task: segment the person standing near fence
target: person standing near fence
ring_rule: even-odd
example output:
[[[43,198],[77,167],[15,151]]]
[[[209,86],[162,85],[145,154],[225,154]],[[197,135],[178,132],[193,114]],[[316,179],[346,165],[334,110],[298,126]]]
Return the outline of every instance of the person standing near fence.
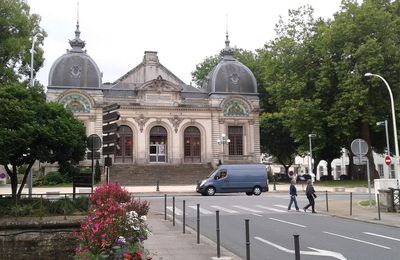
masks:
[[[297,190],[295,185],[296,181],[295,179],[292,179],[291,184],[289,189],[290,197],[290,202],[288,206],[288,210],[291,210],[292,203],[294,202],[295,207],[298,212],[299,210],[299,208],[297,202]]]
[[[309,204],[303,208],[305,213],[310,206],[312,207],[312,213],[316,213],[315,208],[315,198],[318,196],[316,196],[314,188],[312,184],[312,180],[311,179],[307,180],[306,195],[309,202]]]

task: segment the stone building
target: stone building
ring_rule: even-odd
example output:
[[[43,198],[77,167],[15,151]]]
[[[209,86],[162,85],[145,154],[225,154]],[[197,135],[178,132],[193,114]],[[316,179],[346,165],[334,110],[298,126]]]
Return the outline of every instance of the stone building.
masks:
[[[113,103],[120,104],[119,135],[118,143],[120,148],[115,155],[111,169],[115,177],[122,169],[136,166],[158,166],[179,168],[191,165],[215,166],[221,161],[225,163],[260,162],[259,105],[256,79],[249,69],[234,58],[228,36],[226,35],[225,47],[221,52],[222,58],[219,64],[210,72],[200,89],[186,84],[161,64],[155,51],[145,51],[142,62],[112,83],[102,84],[102,73],[94,61],[84,49],[86,44],[80,37],[79,23],[77,24],[74,39],[69,41],[71,48],[54,62],[49,74],[49,83],[47,89],[47,101],[60,103],[73,112],[76,117],[85,124],[88,136],[95,133],[102,138],[102,108]]]

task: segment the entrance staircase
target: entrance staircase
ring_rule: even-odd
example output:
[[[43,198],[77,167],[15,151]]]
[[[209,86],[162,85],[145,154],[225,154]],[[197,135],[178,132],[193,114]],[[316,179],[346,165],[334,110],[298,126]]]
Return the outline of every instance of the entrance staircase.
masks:
[[[144,166],[123,164],[115,164],[110,169],[110,182],[117,182],[124,186],[149,186],[153,185],[156,186],[158,181],[160,186],[171,185],[196,185],[198,181],[200,181],[206,177],[213,169],[211,165],[203,164],[166,165],[148,165]]]

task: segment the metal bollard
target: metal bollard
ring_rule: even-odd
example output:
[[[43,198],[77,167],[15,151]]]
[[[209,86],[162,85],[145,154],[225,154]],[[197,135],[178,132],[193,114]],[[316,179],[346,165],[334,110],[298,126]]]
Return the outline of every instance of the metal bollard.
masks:
[[[185,200],[183,200],[183,234],[185,234]]]
[[[328,203],[328,191],[326,191],[326,211],[329,212]]]
[[[378,213],[378,220],[381,220],[380,203],[380,194],[377,194],[377,199]]]
[[[350,192],[350,216],[352,216],[352,192]]]
[[[159,192],[159,180],[157,180],[156,187],[156,191]]]
[[[175,226],[175,198],[173,195],[173,226]]]
[[[217,242],[217,258],[220,258],[220,233],[219,216],[219,212],[217,209],[216,214],[216,226]]]
[[[64,220],[67,220],[66,211],[64,208]],[[65,205],[67,202],[67,194],[65,194]]]
[[[246,260],[250,260],[250,243],[249,226],[249,219],[245,219],[245,234],[246,238],[245,236],[246,242]]]
[[[167,194],[165,194],[164,197],[164,220],[167,220]]]
[[[295,260],[300,260],[300,250],[299,239],[299,235],[293,235],[294,237],[294,242],[295,256]]]
[[[197,244],[200,244],[200,212],[199,207],[200,209],[200,204],[197,204]]]

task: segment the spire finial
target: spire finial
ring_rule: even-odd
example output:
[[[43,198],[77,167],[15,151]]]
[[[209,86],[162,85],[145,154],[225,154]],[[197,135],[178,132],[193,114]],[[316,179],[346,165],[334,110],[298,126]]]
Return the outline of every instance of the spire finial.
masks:
[[[229,59],[229,60],[233,59],[233,50],[230,46],[229,36],[228,29],[228,14],[226,14],[226,33],[225,48],[221,51],[221,55],[222,55],[224,59]]]
[[[69,40],[70,45],[72,48],[71,52],[83,52],[83,50],[82,50],[85,46],[85,42],[80,39],[79,21],[79,2],[77,2],[77,21],[75,33],[75,39],[71,40]]]

